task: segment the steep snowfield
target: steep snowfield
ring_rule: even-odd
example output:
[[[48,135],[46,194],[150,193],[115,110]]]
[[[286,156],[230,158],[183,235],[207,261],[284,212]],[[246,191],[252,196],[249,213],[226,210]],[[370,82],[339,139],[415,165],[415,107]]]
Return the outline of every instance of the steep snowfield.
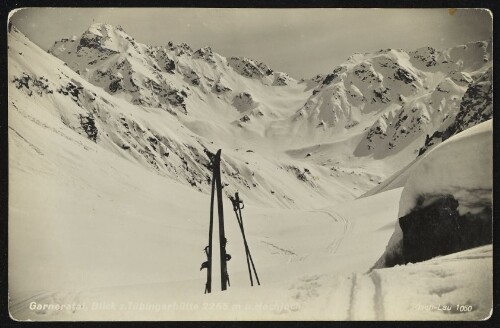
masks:
[[[215,152],[219,147],[224,149],[222,168],[224,184],[228,184],[227,193],[234,193],[237,189],[251,202],[289,208],[297,208],[324,206],[333,201],[338,202],[354,198],[375,185],[374,180],[370,181],[370,176],[377,176],[378,181],[385,174],[382,170],[369,174],[364,170],[350,178],[350,166],[357,165],[344,161],[345,172],[333,172],[331,166],[309,163],[302,158],[294,159],[279,150],[264,138],[232,125],[213,115],[211,120],[195,119],[184,121],[160,108],[137,106],[124,99],[111,95],[102,89],[87,82],[57,59],[42,51],[14,28],[10,36],[10,49],[9,78],[11,90],[11,105],[21,100],[26,101],[29,105],[23,103],[17,107],[20,111],[35,106],[44,108],[77,133],[93,140],[100,146],[153,172],[177,180],[201,192],[209,193],[211,173],[208,168],[209,160],[204,150]],[[276,102],[284,101],[282,95],[272,100]]]
[[[315,102],[312,94],[325,77],[299,82],[249,58],[223,58],[206,47],[193,52],[186,44],[154,48],[138,43],[118,28],[96,23],[82,36],[60,41],[50,50],[67,64],[40,49],[13,27],[9,40],[9,304],[11,316],[19,320],[287,320],[440,319],[475,320],[487,318],[491,309],[492,247],[486,246],[410,265],[368,271],[384,251],[398,219],[402,187],[359,199],[354,199],[415,158],[413,151],[374,159],[373,154],[358,157],[352,154],[365,135],[365,131],[385,110],[381,102],[349,112],[347,126],[337,131],[312,119],[303,125],[293,118],[304,103]],[[243,244],[230,202],[224,196],[227,248],[232,257],[228,265],[231,285],[227,291],[219,292],[219,273],[214,269],[214,294],[204,295],[205,271],[201,271],[208,231],[210,173],[206,151],[212,152],[222,147],[222,172],[225,195],[239,191],[245,203],[243,214],[246,234],[262,286],[249,287]],[[441,82],[429,57],[456,63],[464,56],[459,68],[469,72],[482,69],[484,61],[477,65],[478,52],[461,48],[438,55],[403,55],[391,50],[372,62],[382,65],[390,57],[411,74],[419,74],[411,65],[428,67],[434,77],[415,81],[417,86]],[[351,64],[378,77],[381,73],[361,65],[364,59],[356,55]],[[365,88],[354,86],[349,92],[359,95],[372,90],[358,76]],[[411,96],[413,87],[406,86],[402,92]],[[70,307],[65,309],[42,308],[46,305]],[[340,99],[338,110],[346,108]],[[463,312],[460,305],[472,306]]]
[[[83,319],[95,316],[97,312],[33,311],[26,307],[26,300],[40,302],[74,302],[91,305],[93,298],[115,302],[179,302],[185,298],[189,302],[226,301],[224,294],[203,295],[205,275],[198,267],[204,259],[203,248],[207,242],[209,196],[153,173],[107,150],[79,135],[62,123],[45,108],[32,105],[30,96],[11,103],[9,128],[10,148],[10,187],[9,264],[11,312],[16,319]],[[245,294],[256,292],[264,300],[263,294],[287,291],[282,285],[291,283],[303,275],[324,271],[322,267],[351,272],[353,259],[344,255],[350,253],[348,244],[342,241],[358,227],[362,231],[368,227],[356,221],[366,219],[362,216],[347,218],[330,210],[278,210],[247,205],[243,213],[247,235],[263,286],[249,290],[241,238],[229,202],[225,198],[226,231],[229,241],[228,250],[234,256],[229,265],[231,292],[240,296],[229,296],[229,301],[240,302]],[[377,228],[394,221],[397,208],[393,206],[381,208],[380,220],[369,221],[367,236],[374,233],[374,240],[386,240],[390,231],[376,232]],[[381,242],[378,249],[371,244],[364,247],[351,243],[361,255],[355,263],[359,270],[366,271],[384,248]],[[162,319],[192,318],[185,310],[155,313]],[[144,318],[145,312],[126,311],[120,318]],[[221,318],[228,319],[235,314],[227,311]],[[104,319],[116,314],[103,311]],[[396,191],[390,198],[399,196]],[[199,318],[206,318],[201,311]]]

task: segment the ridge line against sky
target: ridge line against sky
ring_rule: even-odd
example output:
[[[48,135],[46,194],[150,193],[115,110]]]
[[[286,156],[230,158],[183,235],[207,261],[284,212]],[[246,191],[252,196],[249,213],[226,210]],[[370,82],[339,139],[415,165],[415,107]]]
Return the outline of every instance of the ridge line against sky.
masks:
[[[208,45],[215,52],[227,57],[243,56],[263,62],[275,70],[285,72],[295,78],[309,78],[318,74],[326,74],[354,53],[374,52],[388,48],[410,50],[425,46],[430,46],[440,50],[474,41],[489,40],[492,36],[492,17],[490,11],[481,9],[459,9],[453,12],[446,9],[329,9],[248,9],[214,8],[27,8],[16,11],[11,18],[12,23],[32,41],[45,50],[64,37],[79,36],[94,22],[99,22],[122,26],[125,31],[139,42],[151,45],[166,45],[168,41],[188,43],[195,50]]]

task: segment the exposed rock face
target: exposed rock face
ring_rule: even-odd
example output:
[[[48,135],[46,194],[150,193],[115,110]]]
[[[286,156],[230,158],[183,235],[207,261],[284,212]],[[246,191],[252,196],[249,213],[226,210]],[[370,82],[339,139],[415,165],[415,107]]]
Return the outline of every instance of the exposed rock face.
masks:
[[[81,115],[79,116],[80,120],[81,128],[84,130],[87,135],[88,138],[93,141],[96,142],[99,132],[96,126],[95,125],[95,121],[94,117],[92,113],[90,113],[86,116]]]
[[[289,84],[290,78],[286,73],[278,72],[274,74],[275,76],[274,80],[273,85],[278,86],[285,86]]]
[[[263,63],[255,61],[251,59],[243,57],[231,57],[228,61],[229,66],[230,66],[237,72],[243,76],[247,77],[252,78],[260,79],[273,74],[273,70]]]
[[[233,100],[233,106],[242,112],[255,107],[257,105],[253,98],[251,94],[247,92],[242,92],[234,97]]]
[[[184,75],[190,84],[196,86],[200,85],[200,78],[198,74],[193,70],[191,69],[187,69],[184,74]]]
[[[217,94],[225,93],[226,92],[231,91],[231,89],[220,82],[218,82],[214,84],[213,89]]]
[[[208,62],[208,63],[215,64],[214,55],[211,48],[207,46],[198,50],[193,54],[193,58],[201,58]]]
[[[462,98],[459,111],[450,125],[442,127],[434,132],[431,136],[427,135],[425,143],[419,151],[420,156],[430,148],[446,140],[452,136],[493,117],[493,99],[492,76],[492,69],[490,68],[475,82],[470,85]],[[468,76],[461,76],[459,82],[469,83]]]
[[[165,61],[165,65],[164,67],[167,72],[171,74],[174,74],[174,71],[176,67],[175,63],[172,59],[168,58]]]
[[[413,60],[422,64],[427,68],[436,66],[439,55],[439,53],[434,48],[430,47],[423,47],[409,53]]]
[[[449,254],[475,247],[492,243],[492,212],[491,207],[486,207],[480,212],[476,214],[470,213],[460,216],[458,210],[459,202],[451,195],[443,195],[434,200],[429,206],[421,207],[430,199],[422,197],[416,209],[407,215],[399,219],[399,223],[403,232],[402,259],[393,259],[394,262],[413,263],[430,259],[437,256]]]
[[[109,89],[111,93],[115,93],[119,90],[123,89],[123,80],[118,79],[120,80],[115,80],[109,84]]]
[[[44,94],[51,94],[54,92],[50,88],[48,84],[48,80],[42,76],[42,77],[31,76],[31,75],[27,73],[23,73],[23,75],[15,78],[12,82],[13,82],[17,89],[21,89],[27,94],[32,97],[33,91],[40,96]]]

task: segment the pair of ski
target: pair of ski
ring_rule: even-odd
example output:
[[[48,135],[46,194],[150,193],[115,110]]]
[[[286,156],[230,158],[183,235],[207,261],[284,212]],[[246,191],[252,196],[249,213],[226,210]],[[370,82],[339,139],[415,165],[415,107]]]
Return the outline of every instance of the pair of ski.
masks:
[[[240,199],[237,191],[234,198],[230,196],[230,199],[232,203],[234,212],[235,212],[236,216],[242,235],[246,254],[246,258],[250,281],[252,287],[254,285],[253,281],[252,272],[252,268],[255,276],[256,281],[259,286],[260,283],[255,267],[248,245],[245,234],[244,229],[242,216],[241,211],[244,207],[243,201]]]
[[[232,258],[226,251],[227,238],[225,238],[223,209],[222,196],[222,186],[220,172],[220,164],[221,150],[218,150],[216,154],[212,158],[212,166],[213,172],[211,194],[210,216],[209,231],[209,243],[207,247],[205,247],[205,252],[207,256],[207,261],[203,263],[200,270],[206,268],[207,270],[207,280],[205,289],[205,293],[211,293],[212,281],[212,242],[214,214],[214,204],[215,190],[217,194],[217,206],[219,221],[219,239],[220,249],[221,279],[221,289],[226,290],[229,283],[229,276],[227,270],[227,262]],[[213,155],[207,152],[208,155]]]
[[[217,206],[219,222],[220,266],[221,264],[221,290],[225,291],[230,284],[229,277],[227,270],[227,262],[232,258],[226,251],[227,240],[225,236],[224,223],[222,196],[222,187],[220,169],[221,149],[214,155],[206,150],[206,154],[211,158],[213,172],[211,194],[209,233],[209,245],[204,249],[207,257],[207,261],[203,262],[200,270],[207,269],[207,280],[205,288],[205,293],[211,293],[212,285],[212,259],[213,249],[212,242],[214,214],[214,202],[215,192],[217,195]],[[244,231],[243,222],[241,211],[244,207],[243,203],[240,199],[237,192],[234,198],[230,197],[243,238],[250,281],[252,287],[254,284],[252,274],[252,268],[256,281],[260,286],[260,283],[248,245]]]

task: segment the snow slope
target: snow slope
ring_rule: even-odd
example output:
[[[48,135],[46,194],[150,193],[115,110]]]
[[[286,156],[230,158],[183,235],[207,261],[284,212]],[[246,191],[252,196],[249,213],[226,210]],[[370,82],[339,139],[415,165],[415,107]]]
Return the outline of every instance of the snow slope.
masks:
[[[246,132],[213,116],[210,122],[198,117],[188,122],[181,120],[160,108],[138,106],[89,83],[57,59],[42,51],[14,28],[10,36],[10,51],[9,76],[12,104],[21,99],[29,104],[18,106],[22,108],[36,106],[45,108],[64,124],[83,136],[95,141],[98,145],[151,171],[178,181],[204,193],[209,193],[211,173],[208,168],[209,160],[205,151],[215,152],[219,148],[225,149],[222,166],[227,194],[239,190],[250,202],[290,208],[323,206],[333,201],[341,201],[354,198],[376,184],[369,177],[383,173],[367,174],[366,170],[350,178],[349,170],[335,173],[328,167],[294,159],[276,150],[266,139],[256,139]],[[342,163],[349,168],[350,163]]]
[[[84,312],[91,317],[80,317],[81,311],[29,311],[29,301],[58,303],[73,302],[92,305],[92,298],[116,303],[134,301],[174,303],[186,299],[191,302],[224,301],[224,294],[218,293],[205,297],[203,293],[205,274],[198,267],[204,259],[203,248],[207,241],[209,196],[148,171],[84,138],[62,123],[48,111],[30,104],[29,97],[11,103],[9,128],[11,169],[10,174],[9,276],[11,313],[16,319],[90,319],[96,311]],[[287,210],[256,207],[247,204],[243,213],[247,236],[262,284],[262,292],[280,291],[282,282],[291,283],[303,275],[322,271],[323,266],[350,273],[352,258],[348,257],[347,264],[338,267],[350,248],[344,241],[347,234],[354,233],[356,222],[364,217],[346,218],[329,210]],[[234,256],[229,265],[232,295],[253,293],[248,286],[243,248],[229,202],[225,198],[226,231],[229,241],[228,250]],[[384,208],[370,230],[376,240],[387,240],[390,231],[385,230],[385,238],[378,236],[377,227],[395,219],[397,207]],[[365,272],[384,248],[381,242],[378,249],[371,244],[356,250],[365,254],[356,265]],[[155,314],[164,319],[187,318],[193,316],[182,310]],[[118,318],[147,318],[148,314],[140,311],[127,311]],[[104,311],[97,314],[104,319],[113,317],[116,313]],[[233,312],[222,314],[222,319],[230,319]],[[199,318],[205,318],[202,311]]]
[[[342,320],[443,319],[472,320],[485,319],[491,311],[492,250],[490,245],[412,265],[369,271],[385,249],[399,216],[401,187],[360,199],[355,199],[414,156],[394,154],[380,159],[352,154],[367,129],[384,110],[379,102],[360,116],[363,120],[342,131],[327,130],[319,133],[313,118],[308,125],[290,124],[290,119],[309,98],[321,79],[298,82],[255,61],[245,58],[223,58],[206,47],[194,52],[185,44],[154,48],[136,42],[121,29],[97,23],[82,36],[60,41],[50,50],[64,62],[41,50],[13,27],[9,37],[9,312],[17,320]],[[214,293],[204,296],[205,272],[200,270],[207,242],[210,174],[206,151],[212,152],[223,148],[222,172],[226,195],[238,190],[246,204],[243,213],[246,234],[262,285],[250,288],[240,233],[228,199],[224,199],[231,285],[227,292],[219,292],[218,275],[214,270]],[[468,57],[459,65],[467,71],[480,70],[476,52],[465,50]],[[452,50],[443,53],[455,62],[464,54]],[[452,306],[448,311],[425,309],[433,305]],[[454,311],[456,305],[473,306],[469,312]]]
[[[491,248],[484,248],[409,266],[378,270],[365,274],[383,250],[397,218],[400,189],[351,202],[339,207],[310,211],[273,210],[247,206],[243,212],[247,235],[262,285],[249,288],[241,242],[229,203],[225,201],[226,226],[232,260],[228,263],[232,286],[227,292],[202,295],[205,274],[197,269],[204,258],[202,250],[206,242],[208,197],[180,184],[158,176],[105,151],[49,117],[38,116],[37,120],[24,116],[14,109],[11,113],[10,132],[12,165],[9,240],[10,313],[19,320],[197,320],[290,320],[437,319],[456,320],[481,319],[488,316],[491,296]],[[424,307],[457,304],[473,305],[474,312],[443,311]],[[48,304],[74,304],[74,310],[29,310],[33,306]],[[103,159],[111,165],[102,166]],[[401,290],[406,290],[402,301]]]

